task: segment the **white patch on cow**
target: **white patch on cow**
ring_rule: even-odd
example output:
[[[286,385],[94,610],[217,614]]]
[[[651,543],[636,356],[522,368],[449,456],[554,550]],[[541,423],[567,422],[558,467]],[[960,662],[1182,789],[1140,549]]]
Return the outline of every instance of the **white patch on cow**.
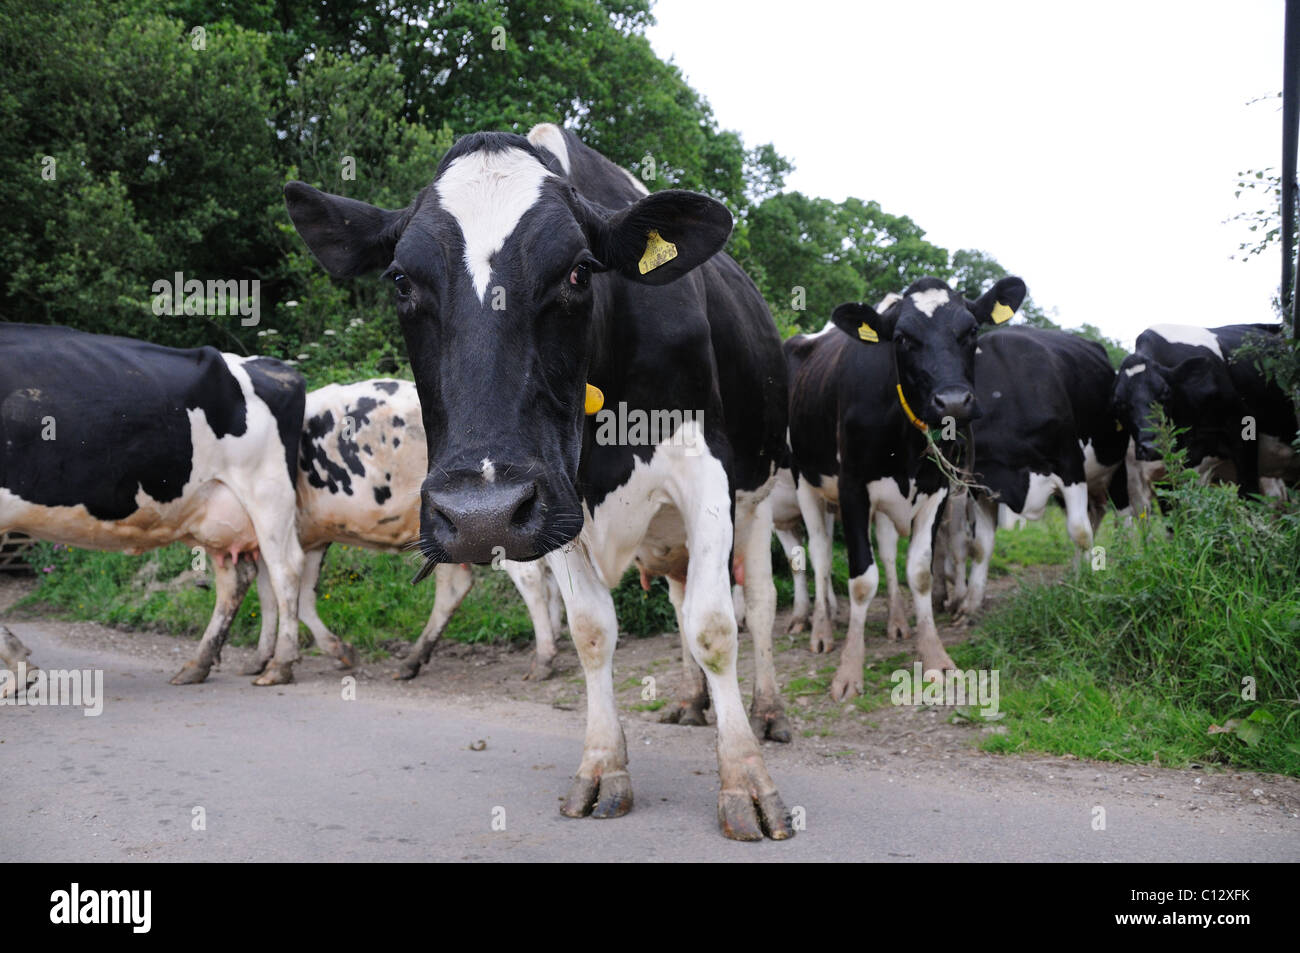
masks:
[[[1028,521],[1023,517],[1016,514],[1008,507],[1004,504],[998,503],[998,516],[997,520],[998,528],[1007,529],[1021,529],[1026,526]]]
[[[481,462],[481,474],[484,480],[488,483],[493,483],[495,480],[495,468],[493,463],[490,459],[485,457]]]
[[[1148,329],[1157,334],[1170,343],[1202,347],[1209,350],[1221,359],[1224,357],[1217,338],[1209,329],[1195,326],[1171,324],[1157,324]]]
[[[626,169],[619,167],[619,169],[629,180],[637,192],[643,195],[650,195],[649,191],[642,181]]]
[[[978,355],[982,354],[983,352],[981,348],[977,346],[975,353]]]
[[[951,295],[947,289],[935,288],[913,293],[910,296],[915,307],[928,317],[932,317],[934,313],[939,307],[948,303]]]
[[[1110,480],[1119,465],[1119,460],[1108,466],[1100,464],[1091,441],[1079,441],[1083,455],[1085,479],[1091,494],[1094,498],[1103,498],[1108,494]]]
[[[816,492],[829,503],[838,504],[839,500],[838,485],[838,477],[831,475],[820,475],[820,484],[815,487]]]
[[[538,123],[527,134],[528,141],[534,146],[544,148],[551,152],[558,160],[566,176],[571,175],[572,171],[565,138],[561,129],[553,123]]]
[[[1126,376],[1130,378],[1146,370],[1146,363],[1138,364],[1125,369]]]
[[[878,313],[882,313],[895,303],[902,300],[902,295],[892,292],[885,295],[876,306],[875,309]]]
[[[553,175],[535,158],[519,148],[495,152],[481,151],[460,156],[449,166],[434,185],[439,201],[458,222],[465,242],[464,262],[480,302],[484,301],[491,278],[491,257],[501,249],[524,215],[538,200],[544,180]]]

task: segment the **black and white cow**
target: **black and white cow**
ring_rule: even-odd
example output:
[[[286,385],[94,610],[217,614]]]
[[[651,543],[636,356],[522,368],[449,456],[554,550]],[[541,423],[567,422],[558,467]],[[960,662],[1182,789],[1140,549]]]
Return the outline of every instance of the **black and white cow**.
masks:
[[[619,817],[633,806],[626,747],[615,704],[611,665],[618,624],[610,591],[634,558],[648,573],[668,576],[686,647],[703,672],[717,718],[721,827],[736,839],[785,838],[794,833],[745,713],[736,677],[736,630],[728,570],[733,561],[746,592],[746,613],[759,650],[753,716],[761,729],[780,717],[769,634],[776,601],[770,573],[771,514],[765,499],[784,451],[786,381],[777,332],[760,294],[733,260],[719,252],[731,232],[731,217],[721,203],[677,189],[646,195],[641,184],[566,131],[545,123],[522,136],[481,132],[461,138],[444,157],[432,183],[405,209],[388,211],[291,182],[285,190],[290,217],[318,260],[336,277],[387,269],[416,378],[428,441],[430,471],[422,492],[421,546],[432,563],[545,558],[559,579],[571,630],[587,678],[588,724],[583,759],[561,812],[569,816]],[[677,413],[681,422],[667,439],[638,443],[601,437],[591,412],[603,402],[621,413]]]
[[[1018,520],[1040,520],[1053,497],[1059,497],[1065,506],[1068,532],[1081,553],[1091,549],[1095,532],[1114,490],[1115,505],[1122,510],[1128,506],[1123,469],[1129,437],[1117,424],[1109,405],[1115,374],[1103,346],[1065,331],[1009,326],[980,335],[975,356],[976,397],[983,415],[972,424],[972,479],[977,488],[969,496],[953,495],[940,537],[952,560],[956,585],[947,586],[948,606],[962,616],[976,613],[983,602],[1000,506]],[[965,585],[966,521],[973,522],[970,581]]]
[[[342,668],[356,665],[357,653],[326,627],[317,610],[317,586],[327,549],[333,542],[387,552],[404,552],[419,535],[419,489],[427,474],[425,435],[415,385],[407,380],[377,379],[344,385],[332,384],[308,393],[298,458],[297,527],[304,558],[299,587],[298,615],[324,653],[339,659]],[[538,646],[528,678],[549,678],[556,653],[555,634],[560,628],[558,587],[542,563],[519,563],[506,560],[500,566],[513,580],[530,612]],[[203,681],[218,657],[233,618],[252,579],[252,565],[221,560],[214,568],[217,595],[213,616],[196,655],[172,681],[178,685]],[[469,565],[452,563],[437,566],[435,598],[430,618],[395,678],[411,679],[429,659],[451,617],[474,583]],[[275,643],[277,613],[263,560],[257,572],[261,619],[259,651],[251,672],[259,672],[269,663]]]
[[[931,602],[931,556],[935,521],[948,490],[948,480],[927,453],[931,436],[947,456],[953,455],[955,438],[979,412],[973,382],[977,326],[1008,320],[1023,301],[1026,285],[1018,278],[1004,278],[976,302],[968,302],[937,278],[922,278],[900,296],[890,295],[878,310],[864,304],[842,304],[831,317],[843,334],[822,335],[808,351],[790,390],[790,443],[799,478],[798,495],[809,532],[815,591],[811,649],[816,652],[834,648],[833,618],[827,594],[830,586],[830,539],[825,527],[825,503],[837,503],[843,522],[850,569],[850,617],[845,648],[830,691],[837,701],[862,692],[865,615],[880,581],[868,534],[873,519],[881,551],[893,555],[899,533],[910,535],[907,570],[916,615],[918,652],[928,678],[954,667],[937,634]],[[888,635],[900,639],[909,633],[901,613],[887,625]],[[891,595],[898,590],[893,558],[884,560]]]
[[[272,657],[255,685],[289,682],[298,653],[297,598],[302,553],[295,528],[296,451],[303,420],[305,389],[298,372],[275,360],[224,354],[210,347],[180,350],[118,337],[89,334],[62,327],[0,323],[0,528],[78,547],[140,553],[175,542],[203,547],[220,566],[239,564],[240,553],[260,552],[280,619]]]
[[[1178,442],[1187,452],[1187,463],[1205,478],[1237,482],[1242,496],[1261,492],[1261,479],[1293,482],[1300,478],[1300,460],[1290,446],[1298,433],[1295,408],[1282,390],[1264,377],[1252,360],[1235,359],[1234,354],[1250,336],[1277,337],[1281,326],[1262,324],[1233,325],[1210,329],[1161,323],[1146,330],[1137,338],[1135,350],[1123,363],[1115,381],[1113,411],[1134,441],[1145,495],[1148,499],[1150,483],[1163,477],[1164,464],[1155,445],[1154,408],[1161,407],[1174,426],[1188,429]]]

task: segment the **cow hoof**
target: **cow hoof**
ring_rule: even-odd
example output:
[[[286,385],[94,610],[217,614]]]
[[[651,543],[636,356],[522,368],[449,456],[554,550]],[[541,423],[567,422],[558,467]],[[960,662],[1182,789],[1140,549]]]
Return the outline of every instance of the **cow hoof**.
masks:
[[[294,681],[292,663],[281,663],[272,660],[261,675],[253,681],[253,685],[261,687],[288,684]]]
[[[807,625],[807,619],[800,617],[792,617],[787,624],[786,635],[794,635],[801,634],[805,629]]]
[[[553,658],[543,660],[539,656],[534,655],[529,671],[523,676],[524,680],[541,681],[548,680],[554,675]]]
[[[910,639],[912,636],[908,623],[904,620],[891,620],[887,625],[886,634],[887,638],[897,640]]]
[[[240,670],[240,675],[249,677],[261,675],[266,668],[269,660],[256,659]]]
[[[336,670],[346,670],[355,668],[359,663],[359,654],[356,648],[350,644],[345,642],[340,642],[340,654],[337,658]]]
[[[748,841],[761,841],[765,835],[775,840],[783,840],[795,836],[791,818],[777,791],[755,798],[745,791],[723,791],[719,794],[718,812],[719,822],[725,837],[735,840]]]
[[[416,677],[420,671],[421,665],[418,660],[408,660],[399,667],[398,671],[394,672],[392,678],[395,680],[410,680]]]
[[[620,817],[630,812],[633,806],[633,797],[629,774],[625,771],[606,772],[599,779],[576,776],[560,810],[563,815],[574,818],[591,817],[602,819]]]
[[[661,723],[670,724],[678,724],[684,726],[707,726],[707,719],[704,712],[708,703],[682,701],[666,710],[659,719]]]
[[[170,679],[170,684],[175,685],[197,684],[205,681],[210,671],[210,666],[200,666],[197,662],[190,660],[185,663],[180,671]]]
[[[831,685],[830,692],[832,699],[837,702],[845,701],[863,693],[863,678],[860,664],[856,672],[840,670],[836,673]]]
[[[789,722],[784,713],[779,707],[767,706],[760,710],[751,710],[749,718],[752,731],[758,740],[769,740],[780,743],[789,743],[792,739],[792,731]]]
[[[957,671],[957,666],[943,649],[939,649],[937,653],[923,653],[921,659],[923,667],[925,682],[943,682],[945,671]]]

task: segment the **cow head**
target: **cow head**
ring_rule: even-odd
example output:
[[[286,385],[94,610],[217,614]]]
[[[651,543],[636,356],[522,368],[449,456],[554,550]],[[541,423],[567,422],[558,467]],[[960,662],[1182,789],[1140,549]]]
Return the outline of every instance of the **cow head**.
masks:
[[[614,213],[588,201],[568,182],[560,162],[519,135],[479,133],[461,138],[442,160],[432,183],[404,210],[388,211],[292,182],[285,188],[289,214],[304,241],[328,272],[340,278],[378,270],[391,286],[415,376],[428,440],[429,471],[421,492],[421,548],[432,562],[486,562],[499,555],[516,560],[536,558],[575,538],[584,521],[576,481],[581,450],[588,367],[594,339],[606,333],[593,314],[619,320],[612,306],[615,281],[663,285],[689,272],[722,248],[733,225],[726,207],[704,196],[675,189],[651,194]]]
[[[903,406],[910,416],[929,426],[942,426],[947,417],[962,425],[980,416],[973,381],[977,329],[980,324],[999,324],[1011,318],[1027,294],[1023,280],[1008,276],[973,303],[936,278],[923,278],[912,284],[901,296],[890,296],[878,311],[862,303],[845,303],[836,308],[831,319],[845,334],[869,347],[892,347]]]
[[[1208,354],[1194,355],[1171,367],[1140,354],[1132,354],[1125,359],[1116,377],[1111,399],[1111,410],[1120,425],[1134,441],[1134,450],[1138,462],[1152,462],[1161,460],[1156,441],[1156,427],[1160,409],[1176,427],[1193,423],[1205,430],[1214,429],[1219,409],[1231,406],[1235,390],[1223,362]]]

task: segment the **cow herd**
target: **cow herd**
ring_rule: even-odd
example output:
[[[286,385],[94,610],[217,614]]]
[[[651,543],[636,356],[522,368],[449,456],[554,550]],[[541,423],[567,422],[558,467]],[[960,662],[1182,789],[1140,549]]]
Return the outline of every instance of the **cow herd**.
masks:
[[[336,542],[396,553],[417,546],[436,582],[433,613],[397,677],[415,676],[473,582],[468,563],[493,563],[508,572],[526,602],[537,638],[530,677],[550,675],[563,612],[586,678],[587,728],[580,766],[560,811],[569,816],[618,817],[633,807],[626,746],[615,703],[611,664],[618,627],[611,590],[634,563],[644,579],[666,576],[682,642],[685,681],[665,720],[702,726],[713,709],[721,785],[717,816],[726,837],[787,839],[795,830],[764,763],[758,740],[791,741],[773,661],[772,532],[792,555],[806,532],[814,585],[811,604],[798,558],[791,631],[809,627],[812,652],[832,651],[837,607],[831,584],[832,521],[841,519],[849,566],[849,622],[831,693],[840,700],[862,691],[865,618],[885,568],[889,638],[911,636],[894,559],[900,535],[908,538],[906,569],[919,658],[929,678],[954,667],[935,628],[935,603],[964,616],[980,610],[998,518],[1039,519],[1054,496],[1063,502],[1071,540],[1087,551],[1103,512],[1144,507],[1160,468],[1151,422],[1159,409],[1181,428],[1189,463],[1207,476],[1278,494],[1298,478],[1295,407],[1247,361],[1232,356],[1252,334],[1277,335],[1278,326],[1152,327],[1116,374],[1101,346],[1063,332],[1004,326],[1026,299],[1025,282],[1008,276],[971,301],[937,278],[924,278],[878,304],[842,303],[821,332],[781,341],[762,295],[723,249],[733,221],[720,202],[678,189],[654,193],[564,129],[543,123],[524,136],[482,133],[462,137],[444,157],[431,183],[404,208],[390,211],[292,182],[284,190],[290,219],[321,265],[339,279],[379,272],[391,286],[415,381],[369,380],[306,392],[300,375],[281,362],[30,325],[0,325],[0,526],[69,545],[137,553],[177,541],[206,550],[213,566],[217,604],[195,656],[172,679],[178,685],[206,679],[254,575],[262,610],[255,685],[290,682],[303,620],[323,652],[350,668],[357,654],[318,618],[314,594],[326,548]],[[644,414],[682,412],[669,440],[609,439],[595,418],[605,404]],[[754,641],[754,695],[746,711],[736,675],[738,615]],[[0,662],[13,668],[27,650],[0,626]]]

